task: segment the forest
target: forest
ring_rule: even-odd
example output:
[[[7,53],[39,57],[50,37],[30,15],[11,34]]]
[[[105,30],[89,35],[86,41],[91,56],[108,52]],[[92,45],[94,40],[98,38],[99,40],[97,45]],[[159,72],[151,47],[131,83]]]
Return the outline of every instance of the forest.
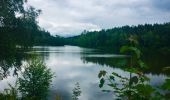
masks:
[[[92,48],[105,49],[113,52],[113,51],[118,53],[120,49],[123,45],[128,45],[128,37],[131,35],[133,35],[137,37],[138,39],[140,49],[144,50],[145,51],[150,51],[154,50],[155,51],[159,51],[164,50],[169,51],[168,49],[170,46],[169,42],[170,38],[170,23],[165,23],[163,24],[149,24],[134,26],[127,26],[117,27],[110,29],[104,29],[100,31],[89,32],[87,31],[83,31],[81,35],[68,38],[67,37],[68,44],[73,45]]]
[[[100,83],[92,87],[102,88],[105,86],[110,86],[109,90],[101,90],[104,92],[115,92],[119,98],[129,100],[159,100],[163,98],[163,100],[168,100],[170,88],[169,69],[170,69],[168,60],[170,52],[170,22],[150,24],[129,25],[116,27],[109,29],[103,29],[99,31],[84,31],[78,35],[70,37],[63,37],[58,35],[54,35],[45,29],[39,26],[37,19],[42,12],[41,10],[27,4],[27,0],[0,0],[0,82],[10,76],[17,77],[16,82],[16,87],[9,84],[10,89],[4,89],[5,92],[0,91],[0,99],[11,100],[47,100],[49,92],[48,91],[54,78],[54,74],[51,69],[60,67],[67,71],[71,72],[70,70],[74,71],[83,71],[75,74],[81,76],[83,72],[92,72],[95,78],[90,80],[90,85],[94,81]],[[164,81],[156,88],[149,83],[150,79],[147,75],[149,74],[154,75],[164,75]],[[81,94],[80,85],[78,81],[73,90],[73,100],[78,100],[78,98]],[[113,71],[110,75],[109,71],[116,69],[130,76],[125,77],[119,73]],[[66,80],[61,80],[56,82],[62,81],[64,85],[72,80],[65,76]],[[158,53],[163,54],[164,59],[160,60],[155,57]],[[53,61],[50,67],[45,64],[50,62]],[[109,66],[110,70],[104,70],[105,66]],[[101,72],[97,75],[94,74],[96,70]],[[148,60],[146,56],[150,56],[152,60]],[[58,73],[66,75],[67,72]],[[158,62],[164,62],[159,66]],[[70,77],[74,77],[73,72]],[[55,97],[60,99],[60,95]],[[150,65],[146,67],[145,63]],[[97,68],[95,69],[88,69],[86,68]],[[23,95],[20,97],[17,95],[19,94]],[[151,56],[146,54],[154,54]],[[49,61],[49,57],[53,57]],[[82,78],[90,78],[86,76]],[[105,55],[106,52],[110,55]],[[63,68],[66,67],[69,71]],[[98,80],[95,80],[98,75]],[[41,47],[35,49],[37,46]],[[98,67],[102,65],[102,68]],[[122,59],[122,54],[124,58]],[[37,57],[42,57],[41,59]],[[69,45],[71,46],[64,46]],[[83,68],[85,69],[78,69]]]

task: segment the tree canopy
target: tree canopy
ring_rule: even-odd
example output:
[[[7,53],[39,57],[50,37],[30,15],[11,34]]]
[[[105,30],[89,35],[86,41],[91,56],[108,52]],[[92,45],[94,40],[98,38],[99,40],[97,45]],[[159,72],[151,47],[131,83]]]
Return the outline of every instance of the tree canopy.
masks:
[[[137,39],[138,37],[139,43],[139,47],[143,50],[157,50],[170,48],[169,39],[170,41],[170,23],[165,23],[163,24],[149,24],[134,26],[126,26],[118,27],[110,29],[103,30],[99,31],[88,32],[81,34],[81,35],[68,38],[69,44],[72,45],[76,45],[80,46],[85,47],[97,48],[108,49],[111,51],[119,52],[120,47],[124,45],[129,45],[128,38],[131,35],[135,35]]]

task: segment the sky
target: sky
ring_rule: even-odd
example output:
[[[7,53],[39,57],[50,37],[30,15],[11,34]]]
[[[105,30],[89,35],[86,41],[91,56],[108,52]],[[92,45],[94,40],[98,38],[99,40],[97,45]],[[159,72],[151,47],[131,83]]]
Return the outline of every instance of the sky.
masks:
[[[82,30],[93,31],[98,31],[102,29],[106,29],[127,25],[135,25],[148,23],[149,24],[170,22],[170,0],[28,0],[28,4],[33,6],[38,9],[42,9],[42,13],[37,20],[38,20],[40,27],[41,27],[48,31],[53,35],[67,36],[71,36],[81,34]]]

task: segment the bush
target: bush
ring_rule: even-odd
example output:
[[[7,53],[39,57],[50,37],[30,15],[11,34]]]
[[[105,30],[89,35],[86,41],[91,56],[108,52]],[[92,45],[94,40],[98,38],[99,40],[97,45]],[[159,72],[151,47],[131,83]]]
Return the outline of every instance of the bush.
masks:
[[[39,100],[43,100],[47,98],[48,93],[48,89],[52,80],[53,75],[50,69],[47,68],[44,63],[40,60],[35,59],[30,61],[29,61],[27,65],[25,65],[25,70],[22,74],[22,76],[23,77],[19,78],[19,91],[21,92],[22,96],[23,99],[26,100],[24,99]]]

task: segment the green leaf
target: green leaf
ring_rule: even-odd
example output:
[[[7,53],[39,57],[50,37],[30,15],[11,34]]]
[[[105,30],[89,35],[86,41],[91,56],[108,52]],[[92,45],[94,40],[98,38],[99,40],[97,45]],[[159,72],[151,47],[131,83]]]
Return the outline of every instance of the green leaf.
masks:
[[[117,73],[113,72],[111,73],[115,76],[119,76]]]
[[[101,90],[104,92],[111,92],[111,90]]]
[[[125,71],[132,73],[138,73],[138,70],[135,68],[126,68]]]
[[[102,88],[105,82],[104,78],[103,77],[100,81],[99,87]]]
[[[98,78],[101,78],[102,76],[102,72],[100,71],[98,75]]]
[[[138,77],[137,76],[133,76],[130,80],[129,84],[132,85],[133,83],[136,84],[138,83]]]
[[[116,80],[114,78],[114,76],[110,76],[111,81],[112,80]]]
[[[140,67],[143,68],[147,68],[147,67],[143,61],[139,60],[138,62]]]
[[[101,78],[101,77],[106,75],[107,72],[103,70],[101,70],[98,75],[99,78]]]
[[[113,75],[119,78],[127,80],[129,79],[125,77],[123,77],[114,72],[112,72],[112,76]]]
[[[108,84],[108,86],[113,87],[113,88],[117,86],[114,84]]]

